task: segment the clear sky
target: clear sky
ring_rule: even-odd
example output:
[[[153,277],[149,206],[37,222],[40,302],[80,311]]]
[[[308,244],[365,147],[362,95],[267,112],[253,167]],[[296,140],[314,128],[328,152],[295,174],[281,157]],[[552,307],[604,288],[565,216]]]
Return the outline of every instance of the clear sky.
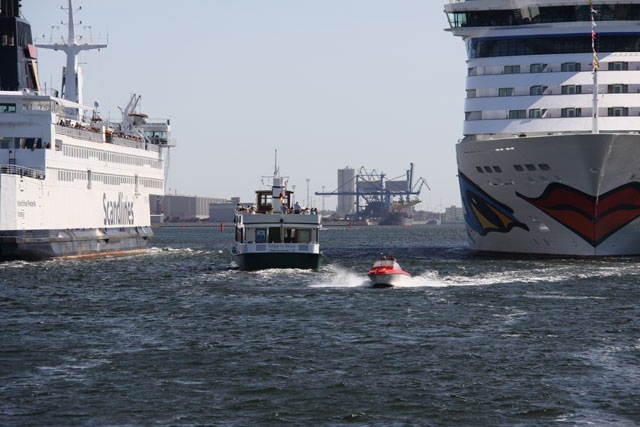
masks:
[[[313,192],[337,190],[337,170],[346,166],[384,173],[390,178],[402,177],[413,161],[415,177],[423,177],[432,189],[422,188],[420,209],[439,211],[450,205],[461,205],[456,175],[455,144],[462,134],[466,68],[464,42],[443,30],[448,27],[443,0],[113,0],[105,1],[75,0],[76,22],[83,21],[75,30],[87,39],[109,36],[107,49],[80,53],[80,60],[85,74],[84,98],[87,105],[99,100],[101,116],[119,119],[118,106],[124,106],[132,93],[142,94],[142,111],[151,117],[170,118],[177,147],[171,149],[168,186],[171,193],[227,198],[238,196],[244,201],[252,201],[262,179],[273,172],[274,152],[277,148],[280,170],[296,188],[297,200],[306,200],[307,178],[313,204],[320,207],[321,201]],[[66,35],[66,12],[60,8],[67,0],[22,0],[22,15],[31,22],[34,35]],[[65,57],[63,53],[38,49],[40,82],[59,89]],[[326,208],[335,208],[336,197],[326,197]]]

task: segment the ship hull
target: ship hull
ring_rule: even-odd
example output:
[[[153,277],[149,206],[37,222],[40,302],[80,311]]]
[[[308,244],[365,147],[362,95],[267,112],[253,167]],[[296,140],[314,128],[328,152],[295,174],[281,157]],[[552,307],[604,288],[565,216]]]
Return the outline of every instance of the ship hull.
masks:
[[[92,182],[92,188],[88,190],[86,182],[60,184],[54,171],[48,170],[38,178],[14,173],[0,173],[0,261],[13,260],[41,260],[57,258],[82,258],[139,253],[145,251],[153,234],[150,225],[149,194],[137,193],[131,185],[121,185],[114,189],[97,182]]]
[[[368,276],[372,283],[372,287],[377,288],[382,288],[391,287],[400,283],[406,280],[410,277],[405,271],[400,273],[380,273],[374,274],[370,273]]]
[[[42,230],[0,231],[0,261],[17,260],[24,260],[35,261],[58,258],[87,258],[112,255],[119,255],[140,253],[147,250],[149,240],[153,235],[151,228],[140,227],[128,229],[110,230],[99,229],[89,230],[85,229],[69,230]]]
[[[240,270],[251,271],[276,268],[295,269],[318,269],[321,264],[321,255],[312,253],[292,253],[288,252],[280,253],[268,252],[270,253],[248,253],[236,255],[235,260]]]
[[[475,251],[568,256],[611,256],[640,254],[640,168],[633,159],[640,158],[640,134],[574,134],[524,138],[514,138],[458,143],[457,148],[460,187],[470,247]]]
[[[409,226],[413,225],[413,217],[401,214],[389,214],[382,219],[379,223],[379,225],[394,226],[394,225],[401,226]]]

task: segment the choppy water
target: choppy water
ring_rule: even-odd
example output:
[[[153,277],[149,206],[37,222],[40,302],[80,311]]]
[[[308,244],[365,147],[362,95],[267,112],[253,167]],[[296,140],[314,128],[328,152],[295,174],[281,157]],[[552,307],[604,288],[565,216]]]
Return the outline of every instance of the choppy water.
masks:
[[[0,426],[135,426],[139,425],[292,426],[623,426],[640,425],[640,267],[638,258],[595,260],[525,260],[478,257],[468,252],[462,228],[416,227],[327,228],[321,232],[327,263],[319,272],[276,270],[244,273],[230,268],[232,231],[213,228],[164,228],[156,230],[155,247],[148,255],[85,261],[15,262],[0,264]],[[380,251],[395,256],[414,277],[400,287],[372,290],[365,274]]]

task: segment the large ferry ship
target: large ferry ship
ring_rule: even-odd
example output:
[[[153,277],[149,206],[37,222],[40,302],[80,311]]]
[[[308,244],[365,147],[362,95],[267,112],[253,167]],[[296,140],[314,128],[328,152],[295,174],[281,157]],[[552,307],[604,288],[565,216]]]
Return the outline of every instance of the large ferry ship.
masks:
[[[479,251],[570,256],[640,255],[640,68],[640,1],[495,0],[451,1],[445,7],[452,34],[463,39],[467,52],[467,67],[464,136],[456,145],[459,181],[470,247]]]
[[[135,109],[141,97],[133,95],[122,111],[122,121],[116,123],[101,120],[96,107],[83,106],[82,91],[82,76],[77,61],[79,51],[101,48],[107,45],[85,43],[75,35],[72,2],[68,1],[68,35],[66,39],[37,45],[66,53],[67,58],[60,97],[53,91],[46,93],[40,86],[37,69],[37,49],[33,41],[30,24],[20,16],[20,0],[0,0],[0,259],[44,259],[62,257],[86,257],[143,251],[151,238],[149,195],[163,195],[165,175],[164,149],[171,145],[169,120],[152,120]]]

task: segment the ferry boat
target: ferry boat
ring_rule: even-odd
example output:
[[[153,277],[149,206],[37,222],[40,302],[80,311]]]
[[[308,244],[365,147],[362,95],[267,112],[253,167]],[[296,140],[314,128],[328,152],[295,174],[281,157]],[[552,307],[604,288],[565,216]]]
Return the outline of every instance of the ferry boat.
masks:
[[[274,268],[282,268],[319,269],[322,256],[320,249],[319,239],[322,217],[315,209],[303,209],[298,203],[293,201],[293,191],[287,190],[285,178],[280,176],[276,165],[273,177],[269,177],[271,189],[256,191],[256,204],[249,207],[238,206],[235,215],[235,239],[232,252],[240,270],[258,270]]]
[[[409,273],[402,269],[397,261],[394,257],[387,258],[383,257],[375,261],[368,274],[368,276],[374,287],[380,288],[385,287],[392,287],[411,277]]]
[[[464,135],[456,147],[460,188],[470,247],[476,251],[569,256],[608,256],[640,254],[640,131],[640,1],[584,0],[580,1],[536,0],[505,1],[495,0],[451,1],[444,6],[453,35],[463,39],[468,55],[467,66]]]
[[[136,110],[140,97],[133,95],[122,111],[122,122],[101,121],[95,102],[94,107],[85,106],[82,97],[82,82],[77,59],[78,53],[83,50],[103,48],[107,45],[86,43],[75,35],[72,2],[68,2],[68,37],[57,42],[37,44],[39,48],[54,49],[67,53],[61,97],[55,92],[47,93],[40,86],[37,69],[37,51],[28,21],[20,17],[20,0],[0,0],[0,260],[18,259],[37,260],[64,257],[86,257],[138,252],[145,250],[151,237],[149,195],[163,195],[165,176],[164,149],[172,145],[169,120],[153,120]]]

